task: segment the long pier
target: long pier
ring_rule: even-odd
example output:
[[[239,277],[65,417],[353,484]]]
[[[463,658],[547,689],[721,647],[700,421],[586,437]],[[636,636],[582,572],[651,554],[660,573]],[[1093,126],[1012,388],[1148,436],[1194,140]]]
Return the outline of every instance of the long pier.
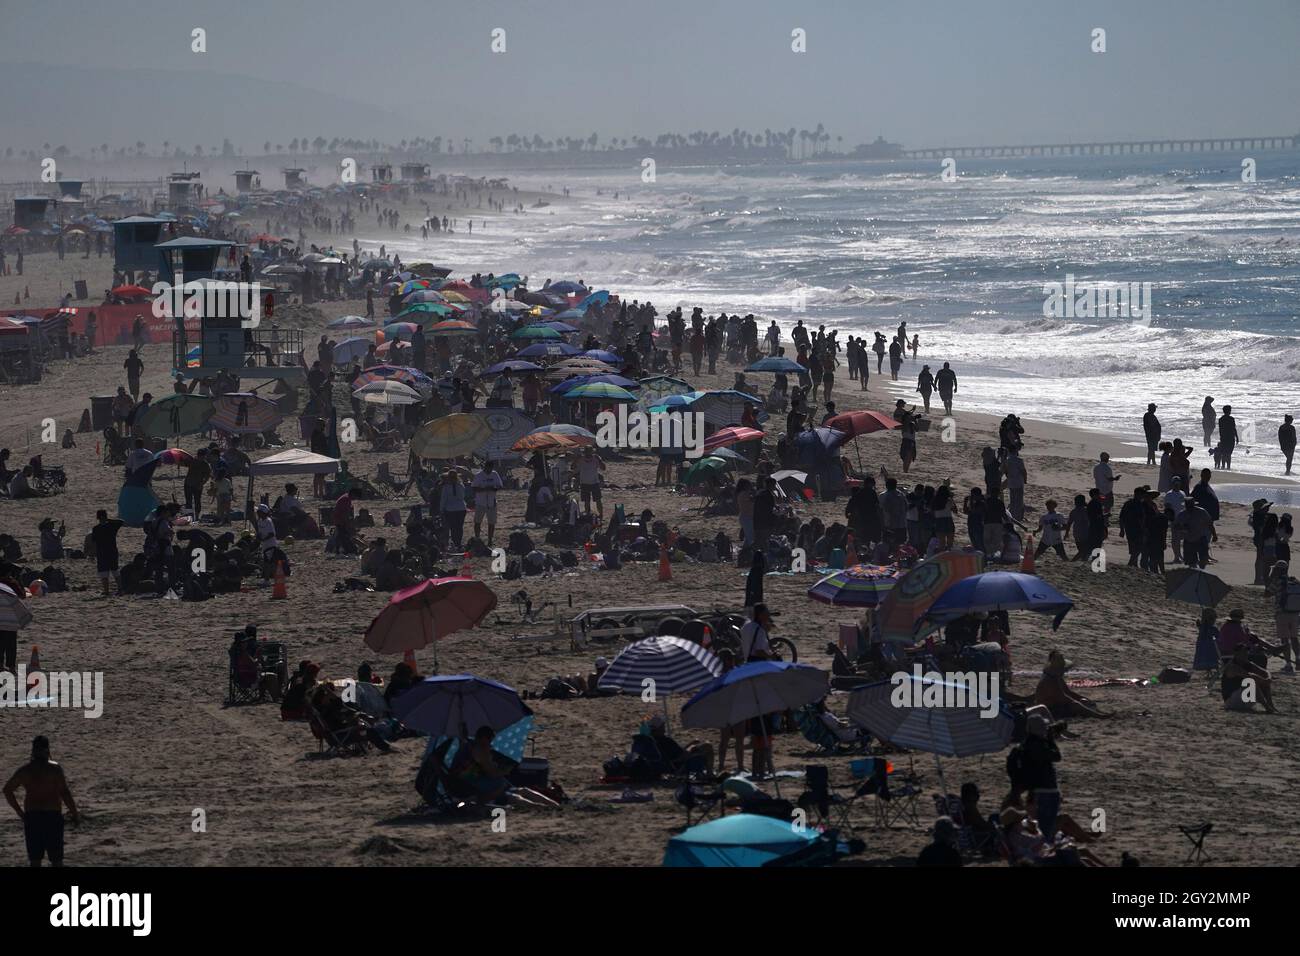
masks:
[[[1146,141],[990,146],[950,146],[904,150],[903,155],[910,159],[977,158],[1004,158],[1038,156],[1134,155],[1143,154],[1204,153],[1224,152],[1233,153],[1294,149],[1300,144],[1300,133],[1291,135],[1218,138],[1202,138]]]

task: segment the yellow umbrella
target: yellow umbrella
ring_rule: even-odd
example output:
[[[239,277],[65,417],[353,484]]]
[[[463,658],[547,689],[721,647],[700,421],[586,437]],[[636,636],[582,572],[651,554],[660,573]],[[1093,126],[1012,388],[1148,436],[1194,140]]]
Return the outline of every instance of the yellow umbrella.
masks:
[[[439,293],[447,302],[468,303],[472,300],[461,293],[454,291],[440,291]]]
[[[492,436],[492,430],[485,417],[463,413],[455,413],[436,419],[421,426],[414,434],[411,441],[412,448],[419,457],[443,460],[470,455],[484,444]]]

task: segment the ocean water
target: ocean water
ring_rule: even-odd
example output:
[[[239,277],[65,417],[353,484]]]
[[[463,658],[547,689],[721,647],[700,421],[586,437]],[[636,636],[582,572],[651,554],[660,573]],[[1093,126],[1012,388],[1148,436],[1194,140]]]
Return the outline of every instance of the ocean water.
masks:
[[[1283,465],[1275,437],[1283,414],[1300,412],[1300,151],[1258,152],[1255,183],[1242,182],[1241,154],[958,160],[956,182],[943,182],[938,161],[676,169],[659,171],[656,183],[642,183],[639,169],[511,174],[521,188],[571,188],[571,202],[518,215],[490,216],[483,228],[429,241],[388,240],[388,246],[462,270],[518,271],[535,279],[579,278],[627,297],[654,302],[661,314],[678,305],[753,314],[789,327],[797,320],[855,334],[893,331],[902,319],[921,338],[920,363],[951,362],[959,377],[958,407],[1095,428],[1131,438],[1134,448],[1114,448],[1117,459],[1137,454],[1146,403],[1157,402],[1166,438],[1180,437],[1198,449],[1194,464],[1208,464],[1198,423],[1205,395],[1232,406],[1240,430],[1255,437],[1234,455],[1234,468],[1280,479]],[[1151,319],[1044,317],[1045,284],[1064,280],[1102,284],[1151,283]],[[903,371],[911,391],[920,365],[909,361]]]

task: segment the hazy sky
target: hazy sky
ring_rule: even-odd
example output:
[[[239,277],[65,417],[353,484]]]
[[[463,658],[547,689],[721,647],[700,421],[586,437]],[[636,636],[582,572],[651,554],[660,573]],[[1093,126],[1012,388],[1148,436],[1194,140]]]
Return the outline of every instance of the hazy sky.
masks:
[[[665,131],[810,128],[821,122],[847,146],[881,134],[908,145],[1162,138],[1180,135],[1278,134],[1300,132],[1300,2],[1296,0],[651,0],[392,0],[352,4],[335,0],[134,0],[122,2],[0,0],[0,61],[209,71],[291,82],[393,110],[405,118],[390,137],[468,135],[480,141],[513,132],[559,136],[656,134]],[[123,116],[121,143],[154,139],[144,103],[135,103],[135,117]],[[54,114],[39,121],[52,142],[78,142]],[[190,52],[190,30],[206,28],[208,53]],[[274,99],[245,104],[250,115],[275,117]],[[1095,26],[1106,29],[1107,53],[1092,53],[1090,33]],[[8,112],[21,107],[0,90],[0,140]],[[491,53],[491,30],[505,29],[507,52]],[[791,52],[791,30],[807,32],[807,53]],[[346,136],[348,129],[305,131]]]

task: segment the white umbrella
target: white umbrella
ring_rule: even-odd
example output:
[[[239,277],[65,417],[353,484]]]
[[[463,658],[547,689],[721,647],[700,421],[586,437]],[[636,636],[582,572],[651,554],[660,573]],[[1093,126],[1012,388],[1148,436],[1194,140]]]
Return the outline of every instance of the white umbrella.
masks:
[[[8,586],[0,583],[0,630],[6,630],[13,631],[20,630],[31,624],[33,617],[30,611],[17,594]]]
[[[423,399],[416,390],[400,382],[392,380],[383,380],[369,383],[353,392],[353,396],[371,404],[396,405],[408,405],[420,403]]]

